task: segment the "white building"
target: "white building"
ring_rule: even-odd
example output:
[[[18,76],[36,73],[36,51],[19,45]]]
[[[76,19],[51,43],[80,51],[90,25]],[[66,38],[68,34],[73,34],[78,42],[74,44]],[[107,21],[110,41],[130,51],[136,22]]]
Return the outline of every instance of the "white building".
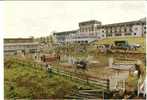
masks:
[[[75,35],[70,35],[67,37],[66,38],[65,42],[74,43],[75,42],[79,43],[83,42],[88,43],[93,41],[97,39],[97,36],[88,35],[84,34],[73,34]]]
[[[56,42],[59,43],[64,43],[69,41],[70,42],[69,38],[70,40],[70,38],[73,39],[71,38],[75,35],[73,34],[78,34],[79,32],[79,30],[71,30],[73,31],[68,31],[60,32],[56,32],[53,34],[56,39]]]
[[[95,40],[114,37],[141,37],[145,36],[146,32],[146,18],[144,18],[139,20],[126,22],[117,23],[102,25],[103,24],[99,21],[93,20],[81,22],[79,24],[79,30],[69,31],[54,33],[54,35],[58,41],[57,42],[61,43],[70,42],[82,42],[84,41],[89,43]]]
[[[97,33],[96,28],[97,26],[101,26],[101,22],[96,20],[89,20],[91,21],[87,21],[81,22],[79,23],[80,33],[81,34],[86,34],[90,36],[92,36],[96,35],[96,31]]]

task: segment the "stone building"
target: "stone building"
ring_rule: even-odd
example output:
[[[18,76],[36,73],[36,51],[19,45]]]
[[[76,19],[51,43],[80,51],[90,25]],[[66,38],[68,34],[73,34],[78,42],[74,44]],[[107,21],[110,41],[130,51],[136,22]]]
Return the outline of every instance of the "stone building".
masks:
[[[4,41],[4,55],[11,55],[24,54],[24,55],[29,53],[32,54],[39,52],[39,43],[33,41],[35,40],[32,38],[5,38]]]

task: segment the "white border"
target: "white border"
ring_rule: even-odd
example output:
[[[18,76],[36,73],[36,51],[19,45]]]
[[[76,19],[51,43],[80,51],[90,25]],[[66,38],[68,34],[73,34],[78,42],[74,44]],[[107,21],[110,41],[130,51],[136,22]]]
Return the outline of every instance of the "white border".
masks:
[[[4,73],[3,58],[3,44],[4,30],[4,5],[5,1],[0,1],[0,75],[1,73],[0,78],[0,100],[3,100],[4,98]],[[145,1],[145,5],[146,9],[147,9],[147,5],[147,1]],[[146,36],[146,48],[147,46],[147,34]],[[147,10],[146,11],[145,14],[146,12],[146,18],[147,16]],[[146,71],[147,73],[147,69],[146,67]],[[147,90],[146,88],[146,92],[147,94]],[[146,51],[147,53],[147,48]],[[146,84],[147,86],[147,81]],[[147,58],[147,56],[145,57]],[[147,63],[147,59],[146,60]]]
[[[0,100],[3,100],[4,98],[4,73],[3,60],[3,42],[4,28],[4,2],[1,1],[0,4]]]

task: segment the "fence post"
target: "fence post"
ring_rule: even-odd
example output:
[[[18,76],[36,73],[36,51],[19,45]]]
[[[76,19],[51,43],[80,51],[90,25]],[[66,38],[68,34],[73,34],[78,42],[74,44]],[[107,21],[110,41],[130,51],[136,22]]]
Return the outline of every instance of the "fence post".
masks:
[[[110,57],[108,63],[109,61],[109,67],[112,67],[113,65],[113,59],[114,58]]]
[[[110,88],[110,81],[111,80],[107,79],[107,88],[108,92]]]

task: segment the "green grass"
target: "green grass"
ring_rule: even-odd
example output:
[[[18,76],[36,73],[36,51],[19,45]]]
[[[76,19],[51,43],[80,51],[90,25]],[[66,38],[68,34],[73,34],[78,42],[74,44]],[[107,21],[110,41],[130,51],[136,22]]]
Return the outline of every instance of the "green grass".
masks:
[[[9,69],[6,65],[4,71],[4,91],[5,99],[15,98],[32,99],[39,99],[44,98],[42,99],[49,98],[47,99],[59,98],[63,98],[64,96],[71,95],[73,92],[73,90],[76,90],[77,86],[76,84],[59,76],[54,75],[53,74],[51,78],[46,71],[39,68],[35,68],[31,66],[23,66],[19,63],[15,61],[11,67]]]
[[[140,48],[138,51],[142,53],[145,53],[145,49],[146,45],[145,46],[146,41],[145,43],[145,37],[119,37],[115,38],[109,38],[101,40],[97,40],[97,41],[93,43],[98,45],[105,44],[114,44],[114,41],[122,41],[123,40],[128,41],[129,44],[136,44],[134,43],[139,44],[144,48]]]

